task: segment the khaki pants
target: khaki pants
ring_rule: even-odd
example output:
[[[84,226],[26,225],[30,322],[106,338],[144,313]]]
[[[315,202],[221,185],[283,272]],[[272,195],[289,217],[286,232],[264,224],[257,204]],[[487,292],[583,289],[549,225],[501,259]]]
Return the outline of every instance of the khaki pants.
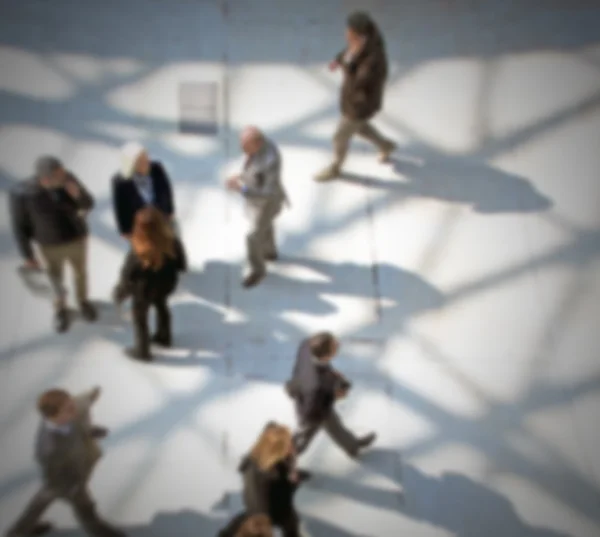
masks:
[[[262,274],[266,271],[265,258],[268,256],[276,253],[274,222],[282,208],[282,203],[267,203],[264,207],[248,207],[247,211],[250,219],[250,229],[246,238],[247,248],[247,255],[249,264],[253,273]]]
[[[334,148],[334,159],[333,166],[337,168],[341,168],[345,160],[351,138],[357,134],[361,136],[373,144],[381,151],[388,150],[393,143],[385,137],[367,121],[361,120],[353,120],[343,117],[339,121],[333,140]]]
[[[64,244],[53,246],[40,246],[42,256],[47,265],[50,280],[55,295],[56,307],[59,308],[65,307],[66,299],[66,290],[63,283],[64,279],[64,266],[67,261],[70,264],[74,272],[76,295],[77,300],[80,305],[87,301],[88,297],[87,284],[87,238]]]

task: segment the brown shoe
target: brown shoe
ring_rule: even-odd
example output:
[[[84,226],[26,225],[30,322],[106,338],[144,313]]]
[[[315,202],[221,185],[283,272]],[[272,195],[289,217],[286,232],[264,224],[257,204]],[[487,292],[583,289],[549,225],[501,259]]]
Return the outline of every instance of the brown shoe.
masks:
[[[380,150],[379,157],[379,162],[383,164],[384,163],[388,163],[390,159],[390,156],[397,148],[396,144],[392,142],[389,142],[381,152]]]
[[[340,176],[341,172],[340,167],[334,164],[332,164],[320,172],[315,176],[314,180],[318,182],[325,182],[331,180]]]
[[[263,280],[267,273],[262,273],[252,272],[243,280],[242,285],[245,288],[250,288],[254,287]]]

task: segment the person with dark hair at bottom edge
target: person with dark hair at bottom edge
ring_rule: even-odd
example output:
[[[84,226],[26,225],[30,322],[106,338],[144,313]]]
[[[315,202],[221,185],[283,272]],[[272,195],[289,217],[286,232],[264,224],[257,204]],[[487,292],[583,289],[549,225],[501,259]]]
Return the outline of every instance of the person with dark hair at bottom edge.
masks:
[[[97,320],[97,311],[88,299],[87,259],[88,231],[85,216],[94,207],[94,199],[75,176],[64,168],[62,163],[56,158],[51,156],[42,156],[36,162],[35,177],[19,184],[10,194],[10,208],[14,233],[21,254],[25,260],[24,270],[41,270],[41,266],[34,253],[31,242],[36,242],[40,246],[41,255],[46,265],[55,300],[55,330],[60,333],[68,330],[69,320],[67,308],[66,291],[64,287],[64,266],[67,262],[72,266],[75,279],[76,296],[83,318],[90,322]]]
[[[291,380],[286,383],[286,390],[295,403],[299,424],[299,428],[293,437],[297,454],[304,452],[318,431],[323,428],[334,441],[339,446],[352,458],[357,457],[361,449],[369,447],[376,439],[375,432],[359,438],[346,428],[334,408],[335,401],[346,396],[351,388],[350,382],[339,372],[332,368],[330,362],[337,354],[340,344],[336,337],[329,332],[320,332],[303,341],[299,348]]]
[[[297,468],[292,435],[288,428],[273,422],[268,422],[251,451],[241,462],[239,470],[243,475],[243,497],[246,510],[234,518],[227,527],[222,530],[218,537],[234,537],[236,530],[245,517],[257,514],[265,514],[270,518],[272,525],[281,529],[284,537],[300,537],[300,521],[294,506],[294,495],[299,485],[310,477],[309,473]]]
[[[217,537],[274,537],[273,528],[270,519],[267,515],[261,513],[248,516],[245,512],[238,515],[229,523],[227,527],[223,529],[219,532]]]
[[[35,451],[37,460],[41,467],[43,476],[43,484],[24,511],[7,533],[7,537],[25,537],[44,534],[52,529],[52,524],[40,521],[44,513],[55,500],[60,499],[67,501],[73,508],[76,518],[88,535],[95,537],[125,537],[125,533],[113,527],[99,517],[94,503],[88,490],[88,484],[95,466],[103,454],[96,440],[106,437],[109,430],[93,425],[90,414],[91,407],[100,396],[100,388],[96,387],[88,392],[75,397],[60,389],[49,390],[39,397],[37,406],[42,418],[42,422],[38,431]]]
[[[168,221],[159,210],[151,206],[147,206],[136,213],[131,243],[131,249],[127,256],[122,269],[120,280],[113,293],[113,299],[118,305],[131,295],[133,300],[133,320],[135,336],[135,346],[125,351],[130,357],[147,361],[151,361],[150,342],[169,348],[172,343],[171,316],[168,305],[168,298],[176,289],[178,282],[178,273],[187,271],[187,261],[183,245],[176,237]],[[148,324],[148,315],[151,305],[156,309],[157,319],[157,331],[150,339]]]
[[[341,118],[334,136],[334,161],[314,178],[318,181],[326,181],[339,176],[348,151],[350,140],[356,133],[378,147],[380,162],[388,162],[390,156],[396,148],[396,144],[382,135],[370,122],[383,106],[384,89],[388,74],[387,58],[384,40],[376,24],[368,14],[363,12],[355,12],[348,16],[346,34],[347,48],[338,54],[330,64],[330,70],[334,71],[341,67],[344,75],[340,98]]]
[[[282,161],[278,147],[256,127],[250,126],[244,129],[241,135],[241,146],[247,157],[242,174],[227,179],[226,186],[231,191],[240,192],[245,199],[246,211],[250,224],[250,229],[246,238],[247,255],[250,271],[241,284],[246,288],[255,287],[266,275],[266,261],[276,261],[278,256],[275,240],[274,223],[281,211],[284,202],[289,202],[281,181]]]

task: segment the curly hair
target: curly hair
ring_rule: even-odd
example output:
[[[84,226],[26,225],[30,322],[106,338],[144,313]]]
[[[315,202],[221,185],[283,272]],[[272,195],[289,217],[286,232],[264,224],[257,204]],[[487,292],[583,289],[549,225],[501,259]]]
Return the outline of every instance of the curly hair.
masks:
[[[162,213],[156,207],[148,206],[141,209],[136,213],[132,235],[131,244],[134,252],[140,260],[145,268],[150,268],[154,270],[159,270],[163,266],[166,256],[173,258],[175,257],[175,236],[168,222]]]

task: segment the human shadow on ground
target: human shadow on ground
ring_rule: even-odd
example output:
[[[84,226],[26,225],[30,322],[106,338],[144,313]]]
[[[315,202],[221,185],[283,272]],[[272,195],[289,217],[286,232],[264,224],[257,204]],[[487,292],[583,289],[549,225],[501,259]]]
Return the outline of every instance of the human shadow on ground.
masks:
[[[390,161],[395,172],[407,178],[409,182],[398,182],[362,176],[345,172],[341,179],[347,182],[359,184],[375,189],[386,190],[401,197],[429,198],[450,202],[470,205],[474,211],[485,214],[502,213],[526,213],[544,211],[552,207],[553,203],[548,197],[538,191],[528,180],[471,158],[446,156],[438,154],[425,154],[421,162],[411,159],[394,158]]]
[[[136,525],[120,527],[129,537],[216,537],[220,528],[224,526],[227,521],[226,517],[211,517],[198,512],[186,509],[178,512],[157,514],[149,525]],[[88,534],[82,529],[74,528],[72,529],[63,529],[52,532],[52,537],[83,537]]]
[[[427,475],[412,464],[400,464],[395,476],[389,472],[390,459],[399,459],[398,451],[386,449],[376,449],[364,456],[363,465],[393,480],[402,491],[387,490],[334,476],[314,472],[313,480],[308,486],[331,492],[374,507],[394,510],[416,521],[425,522],[444,529],[458,537],[480,537],[484,535],[492,537],[567,537],[567,534],[550,529],[529,525],[520,517],[512,503],[498,492],[457,472],[446,472],[439,477]]]

